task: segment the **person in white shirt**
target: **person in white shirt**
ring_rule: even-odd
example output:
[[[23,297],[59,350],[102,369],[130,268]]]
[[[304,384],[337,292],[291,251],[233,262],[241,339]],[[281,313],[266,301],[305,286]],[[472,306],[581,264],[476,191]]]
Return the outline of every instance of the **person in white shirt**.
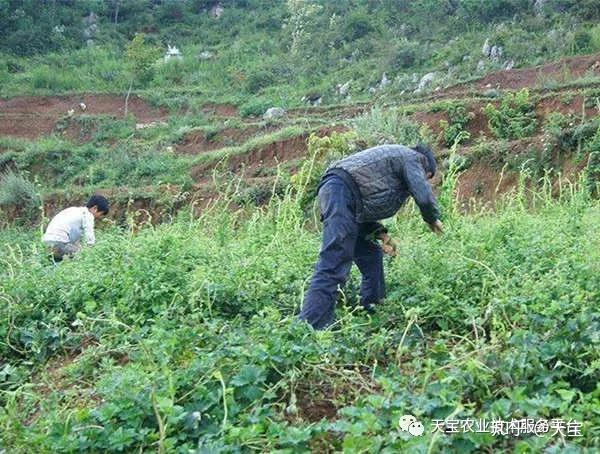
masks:
[[[109,202],[104,196],[98,195],[93,195],[84,207],[73,207],[67,208],[58,213],[50,222],[41,240],[51,249],[55,262],[60,262],[66,256],[72,256],[81,249],[81,241],[82,237],[86,244],[90,246],[95,243],[94,226],[94,220],[103,218],[109,211]]]

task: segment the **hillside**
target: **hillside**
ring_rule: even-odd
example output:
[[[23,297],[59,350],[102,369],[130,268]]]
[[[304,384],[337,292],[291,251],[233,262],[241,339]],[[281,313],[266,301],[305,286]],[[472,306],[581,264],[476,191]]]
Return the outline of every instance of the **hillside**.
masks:
[[[0,452],[169,452],[590,453],[600,450],[600,237],[597,226],[600,221],[600,9],[594,0],[419,0],[415,1],[97,0],[41,2],[8,0],[0,4]],[[432,144],[441,169],[433,181],[447,233],[440,238],[427,232],[413,202],[385,224],[398,243],[398,257],[385,258],[387,298],[371,315],[359,306],[360,276],[354,269],[337,306],[337,322],[327,331],[314,331],[296,319],[319,251],[321,226],[314,188],[328,163],[358,150],[384,143],[414,144],[420,140]],[[111,215],[97,225],[97,245],[55,266],[38,238],[47,221],[65,206],[80,205],[94,192],[111,200]],[[423,435],[415,436],[402,428],[403,415],[413,415],[423,424]],[[183,57],[164,58],[168,46],[177,46]]]

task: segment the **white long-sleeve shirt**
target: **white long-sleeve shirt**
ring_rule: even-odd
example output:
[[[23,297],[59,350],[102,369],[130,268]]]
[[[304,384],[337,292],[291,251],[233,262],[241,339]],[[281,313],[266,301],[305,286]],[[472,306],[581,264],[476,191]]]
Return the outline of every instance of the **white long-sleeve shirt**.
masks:
[[[42,239],[45,243],[46,242],[78,243],[83,235],[86,244],[91,245],[95,244],[94,225],[94,217],[90,212],[87,207],[71,207],[63,210],[56,215],[50,222]]]

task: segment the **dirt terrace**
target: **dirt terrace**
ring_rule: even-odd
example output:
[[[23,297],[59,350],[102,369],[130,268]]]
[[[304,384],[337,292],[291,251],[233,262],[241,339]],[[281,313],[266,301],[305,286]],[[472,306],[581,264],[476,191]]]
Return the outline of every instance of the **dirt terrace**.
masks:
[[[59,120],[68,116],[70,110],[74,111],[74,115],[109,115],[117,117],[123,117],[125,113],[125,96],[84,94],[83,95],[32,97],[28,96],[11,98],[6,100],[0,99],[0,135],[10,136],[31,139],[35,139],[51,133]],[[170,112],[165,108],[153,107],[137,96],[133,95],[128,99],[128,112],[135,116],[138,122],[149,122],[167,119]]]

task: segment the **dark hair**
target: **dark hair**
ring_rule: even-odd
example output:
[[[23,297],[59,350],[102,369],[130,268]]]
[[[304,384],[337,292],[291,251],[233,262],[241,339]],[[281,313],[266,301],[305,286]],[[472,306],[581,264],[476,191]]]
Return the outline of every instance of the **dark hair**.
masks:
[[[436,174],[437,164],[432,149],[427,145],[423,143],[418,143],[413,149],[426,157],[428,165],[428,171],[431,172],[432,176]]]
[[[106,215],[109,211],[109,202],[104,196],[95,194],[91,196],[86,205],[87,209],[96,206],[98,211],[103,213]]]

